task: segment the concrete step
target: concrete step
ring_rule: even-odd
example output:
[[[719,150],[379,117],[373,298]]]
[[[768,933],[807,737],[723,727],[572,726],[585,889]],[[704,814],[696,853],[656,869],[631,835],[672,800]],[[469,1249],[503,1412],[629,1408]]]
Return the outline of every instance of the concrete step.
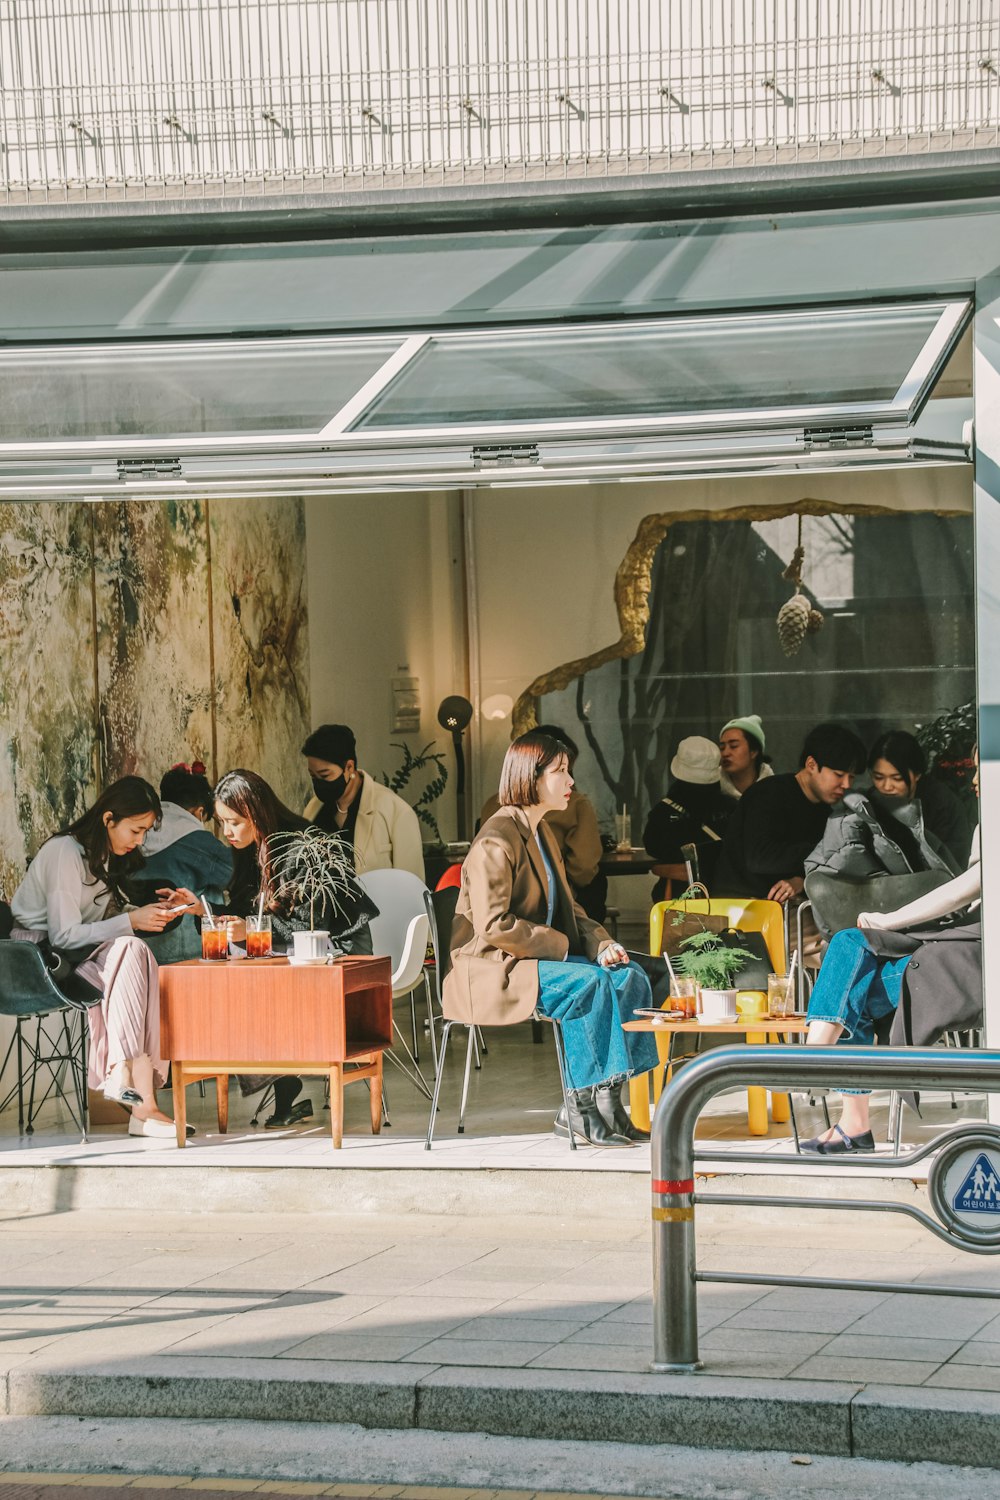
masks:
[[[0,1373],[5,1417],[62,1417],[347,1424],[366,1429],[479,1434],[518,1438],[773,1451],[1000,1467],[1000,1394],[920,1388],[691,1375],[652,1375],[432,1366],[245,1359],[234,1372],[233,1361],[194,1356],[178,1374],[176,1360],[150,1358],[72,1367],[35,1360]]]

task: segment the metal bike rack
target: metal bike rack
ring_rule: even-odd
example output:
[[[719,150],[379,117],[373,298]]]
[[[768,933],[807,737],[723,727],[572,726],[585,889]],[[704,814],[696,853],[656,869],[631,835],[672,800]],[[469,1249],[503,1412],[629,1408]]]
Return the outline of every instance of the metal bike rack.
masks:
[[[872,1201],[734,1194],[696,1196],[694,1189],[694,1128],[701,1110],[713,1096],[728,1089],[751,1084],[785,1092],[791,1087],[839,1090],[843,1088],[956,1089],[987,1093],[1000,1092],[1000,1052],[785,1045],[751,1049],[737,1047],[714,1050],[687,1064],[663,1092],[652,1122],[652,1191],[654,1306],[653,1371],[686,1372],[698,1370],[697,1282],[714,1282],[1000,1298],[1000,1290],[748,1273],[697,1272],[695,1212],[696,1203],[834,1209],[855,1212],[887,1211],[907,1214],[954,1247],[982,1254],[1000,1253],[1000,1185],[988,1189],[999,1205],[976,1223],[974,1209],[958,1208],[953,1183],[967,1157],[994,1167],[1000,1180],[1000,1131],[988,1126],[955,1129],[906,1157],[851,1158],[851,1167],[907,1166],[935,1152],[927,1187],[939,1220],[910,1205]],[[772,1157],[804,1167],[829,1165],[829,1157]],[[997,1162],[983,1155],[992,1150]]]

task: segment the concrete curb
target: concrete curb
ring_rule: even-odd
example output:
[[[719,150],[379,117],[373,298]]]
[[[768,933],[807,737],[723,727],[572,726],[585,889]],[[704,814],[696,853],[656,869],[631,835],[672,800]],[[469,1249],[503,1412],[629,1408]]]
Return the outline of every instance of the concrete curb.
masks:
[[[919,1388],[709,1376],[672,1376],[284,1360],[240,1360],[194,1357],[179,1374],[177,1359],[151,1358],[72,1369],[36,1360],[0,1374],[3,1414],[12,1417],[169,1418],[317,1423],[442,1433],[483,1433],[500,1437],[679,1445],[695,1448],[780,1451],[1000,1468],[1000,1394]]]

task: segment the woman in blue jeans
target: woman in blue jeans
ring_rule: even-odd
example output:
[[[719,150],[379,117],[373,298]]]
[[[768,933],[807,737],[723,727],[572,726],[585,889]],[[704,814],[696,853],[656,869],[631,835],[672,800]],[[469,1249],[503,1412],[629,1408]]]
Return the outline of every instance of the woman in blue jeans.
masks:
[[[630,1076],[652,1070],[658,1062],[655,1040],[647,1033],[625,1033],[621,1027],[639,1008],[651,1005],[651,987],[645,974],[599,924],[588,918],[572,894],[557,841],[544,820],[548,811],[565,810],[574,785],[565,744],[537,731],[515,739],[505,755],[499,786],[500,809],[484,823],[465,858],[451,941],[452,967],[443,984],[443,1008],[446,1019],[477,1025],[502,1025],[528,1019],[536,1009],[560,1023],[565,1046],[569,1115],[561,1110],[554,1127],[557,1135],[573,1133],[594,1146],[628,1146],[649,1136],[632,1125],[622,1101],[622,1088]]]
[[[885,952],[894,945],[880,940],[879,933],[901,933],[906,929],[922,929],[979,901],[981,894],[978,829],[967,869],[946,884],[894,912],[885,914],[869,913],[859,915],[857,928],[839,931],[832,937],[808,1006],[808,1045],[831,1045],[839,1042],[872,1045],[877,1021],[895,1012],[901,998],[906,968],[923,941],[934,941],[934,932],[911,932],[913,943],[911,952]],[[803,1149],[826,1155],[875,1150],[870,1125],[868,1092],[843,1091],[843,1107],[840,1121],[821,1136],[802,1143]]]

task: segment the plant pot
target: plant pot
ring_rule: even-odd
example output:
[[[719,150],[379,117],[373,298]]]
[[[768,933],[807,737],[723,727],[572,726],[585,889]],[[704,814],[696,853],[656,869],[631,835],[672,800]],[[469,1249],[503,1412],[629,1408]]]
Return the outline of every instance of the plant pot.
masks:
[[[321,930],[294,932],[292,949],[288,960],[294,965],[324,965],[328,963],[332,952],[329,933]]]
[[[700,1004],[699,1019],[705,1024],[721,1023],[737,1019],[737,992],[736,988],[720,990],[702,987],[700,991]]]

